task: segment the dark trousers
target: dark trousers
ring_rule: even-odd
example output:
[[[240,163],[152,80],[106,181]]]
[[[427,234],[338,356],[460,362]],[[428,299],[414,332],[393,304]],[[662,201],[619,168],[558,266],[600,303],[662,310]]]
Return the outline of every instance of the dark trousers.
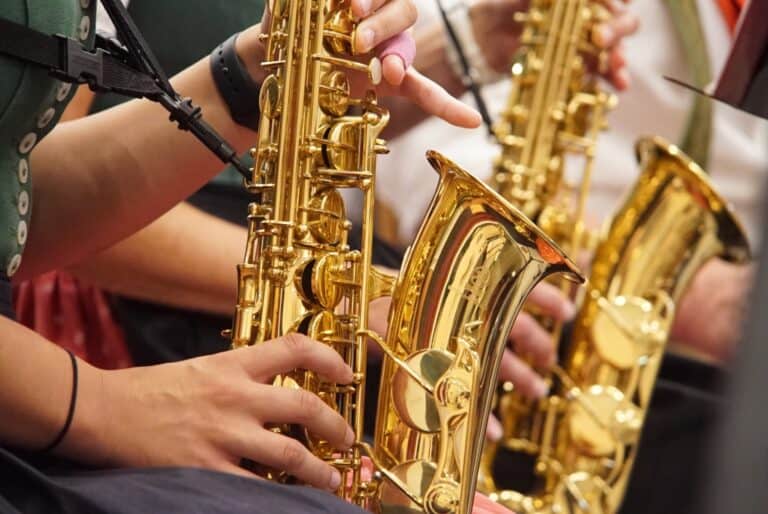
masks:
[[[624,502],[619,514],[692,514],[697,513],[705,488],[711,460],[710,439],[720,418],[720,414],[724,405],[720,390],[723,378],[718,370],[672,356],[668,356],[659,379],[646,420],[637,458]]]
[[[264,481],[199,469],[175,468],[103,470],[84,470],[62,463],[33,466],[30,462],[0,447],[0,514],[176,514],[364,514],[362,510],[335,497],[329,493],[301,486],[286,486]]]

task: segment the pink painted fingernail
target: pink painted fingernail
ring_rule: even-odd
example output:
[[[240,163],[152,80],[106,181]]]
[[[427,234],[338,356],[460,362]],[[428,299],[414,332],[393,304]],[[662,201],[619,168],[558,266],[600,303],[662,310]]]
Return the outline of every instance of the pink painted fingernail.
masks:
[[[413,37],[408,33],[400,33],[381,44],[379,49],[381,59],[384,59],[390,55],[397,55],[402,60],[403,64],[406,69],[413,63],[416,53],[416,46]]]

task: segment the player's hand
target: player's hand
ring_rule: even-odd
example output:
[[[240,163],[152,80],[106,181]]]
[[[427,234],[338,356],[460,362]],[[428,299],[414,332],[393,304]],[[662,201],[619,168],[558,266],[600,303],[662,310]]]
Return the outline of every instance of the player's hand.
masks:
[[[239,465],[245,458],[272,469],[284,471],[317,488],[335,491],[342,479],[336,470],[315,456],[297,440],[269,431],[269,426],[288,424],[302,425],[312,434],[327,440],[339,450],[348,449],[354,443],[354,433],[341,416],[312,393],[305,390],[272,386],[273,376],[298,368],[312,370],[329,381],[346,384],[353,380],[352,371],[335,350],[300,335],[291,335],[256,346],[164,365],[102,372],[102,386],[99,398],[80,398],[73,428],[75,432],[89,431],[91,436],[81,448],[69,448],[69,452],[77,451],[82,460],[108,467],[198,467],[255,477]]]
[[[469,12],[474,36],[489,66],[499,73],[507,73],[513,56],[519,45],[522,25],[514,19],[515,13],[528,9],[528,2],[524,0],[478,0],[472,4]],[[639,25],[639,19],[633,14],[629,13],[621,2],[606,0],[605,5],[611,16],[609,20],[594,27],[591,36],[592,41],[597,47],[608,51],[607,66],[600,72],[618,89],[625,89],[629,84],[629,76],[626,69],[626,61],[622,42],[624,38],[634,33]]]
[[[358,59],[365,62],[378,55],[381,61],[381,80],[374,88],[380,96],[404,96],[429,114],[437,116],[455,125],[470,128],[479,126],[481,120],[479,115],[474,109],[454,98],[436,83],[423,76],[411,66],[416,50],[414,41],[409,32],[418,16],[415,0],[351,0],[352,12],[360,21],[354,34],[354,47]],[[270,14],[267,9],[261,24],[243,32],[237,40],[238,54],[246,64],[256,82],[263,81],[265,73],[260,64],[264,57],[264,50],[260,35],[268,28]],[[353,93],[358,94],[371,87],[370,77],[362,73],[350,72]]]
[[[548,390],[547,382],[525,361],[530,360],[536,368],[547,369],[555,362],[556,356],[555,344],[550,333],[541,326],[531,314],[523,310],[518,316],[509,335],[510,345],[505,351],[502,361],[499,376],[502,381],[511,381],[524,396],[532,398],[540,398],[547,394]],[[541,282],[533,289],[525,305],[533,306],[545,316],[561,322],[569,321],[575,314],[575,308],[559,289],[547,282]]]
[[[749,292],[753,283],[754,266],[731,264],[719,259],[712,259],[704,265],[694,277],[691,284],[679,304],[671,334],[671,340],[688,346],[719,361],[727,360],[732,354],[742,334],[744,320],[747,312]]]

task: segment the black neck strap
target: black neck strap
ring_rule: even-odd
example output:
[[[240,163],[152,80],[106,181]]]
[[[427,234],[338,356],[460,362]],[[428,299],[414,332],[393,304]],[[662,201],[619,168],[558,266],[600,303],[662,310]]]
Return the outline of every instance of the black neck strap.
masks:
[[[493,122],[485,101],[480,90],[480,86],[474,78],[471,70],[471,66],[463,47],[449,16],[449,13],[441,0],[437,0],[437,6],[450,43],[456,51],[462,72],[461,80],[472,96],[489,135],[494,136]],[[459,7],[454,6],[454,9]]]
[[[175,91],[151,50],[120,0],[101,0],[117,31],[119,42],[97,36],[95,51],[90,51],[78,41],[61,35],[49,35],[0,17],[0,53],[48,69],[50,74],[63,81],[80,84],[88,84],[92,90],[102,92],[113,92],[136,98],[146,98],[159,103],[169,111],[171,121],[177,122],[180,129],[190,131],[224,163],[231,164],[247,181],[251,179],[248,167],[239,159],[235,150],[211,127],[203,120],[200,108],[193,105],[191,99],[182,97]]]

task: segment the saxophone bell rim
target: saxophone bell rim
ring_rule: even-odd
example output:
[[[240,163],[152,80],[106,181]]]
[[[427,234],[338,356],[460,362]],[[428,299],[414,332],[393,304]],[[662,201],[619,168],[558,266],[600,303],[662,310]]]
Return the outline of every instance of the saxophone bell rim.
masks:
[[[525,233],[526,237],[536,242],[537,250],[551,264],[551,273],[560,272],[564,273],[563,278],[578,284],[586,283],[586,277],[555,241],[544,232],[528,217],[485,183],[450,159],[436,150],[428,150],[425,155],[429,163],[442,179],[453,177],[469,183],[486,194],[504,217],[514,224],[515,230],[520,233]]]
[[[724,250],[721,258],[729,262],[737,264],[749,262],[751,258],[751,252],[745,229],[735,212],[729,201],[722,196],[713,185],[711,177],[691,158],[679,147],[659,135],[640,137],[635,144],[636,157],[642,172],[658,165],[660,160],[672,160],[678,165],[674,167],[674,173],[683,180],[691,190],[700,193],[699,198],[707,202],[707,207],[712,210],[718,221],[718,234],[723,243]]]

